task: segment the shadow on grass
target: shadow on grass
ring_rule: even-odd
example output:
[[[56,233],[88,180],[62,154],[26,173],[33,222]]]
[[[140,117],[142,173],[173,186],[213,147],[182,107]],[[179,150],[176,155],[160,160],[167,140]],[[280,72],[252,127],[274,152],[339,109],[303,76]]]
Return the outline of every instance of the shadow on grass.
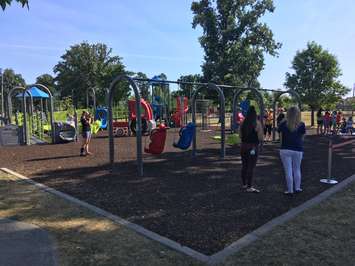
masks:
[[[151,241],[132,232],[119,225],[114,224],[108,220],[96,215],[89,211],[69,203],[55,196],[45,193],[22,181],[10,181],[0,180],[0,193],[1,205],[0,212],[2,217],[34,224],[48,231],[56,240],[59,263],[65,265],[116,265],[118,261],[123,265],[200,265],[191,259],[161,246],[155,242]],[[31,234],[31,232],[22,231],[21,235]]]

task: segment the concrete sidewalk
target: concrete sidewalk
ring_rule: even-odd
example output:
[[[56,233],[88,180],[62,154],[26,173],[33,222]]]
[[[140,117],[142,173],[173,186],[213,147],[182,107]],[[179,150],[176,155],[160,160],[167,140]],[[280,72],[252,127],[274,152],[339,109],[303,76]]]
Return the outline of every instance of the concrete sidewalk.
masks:
[[[8,219],[0,219],[0,266],[23,266],[35,266],[39,265],[44,266],[48,266],[57,265],[57,261],[55,253],[55,244],[46,231],[36,226]]]

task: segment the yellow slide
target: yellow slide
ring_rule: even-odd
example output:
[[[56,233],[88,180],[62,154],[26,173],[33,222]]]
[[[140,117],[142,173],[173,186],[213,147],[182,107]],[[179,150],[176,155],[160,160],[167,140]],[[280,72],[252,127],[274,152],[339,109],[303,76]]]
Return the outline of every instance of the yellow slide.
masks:
[[[101,127],[101,120],[98,120],[94,121],[91,125],[91,133],[93,134],[97,134]]]

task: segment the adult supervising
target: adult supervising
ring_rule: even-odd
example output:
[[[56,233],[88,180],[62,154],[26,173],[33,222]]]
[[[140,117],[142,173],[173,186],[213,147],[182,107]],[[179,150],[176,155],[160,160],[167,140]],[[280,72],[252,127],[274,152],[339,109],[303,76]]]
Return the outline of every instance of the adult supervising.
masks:
[[[287,189],[284,193],[289,195],[302,191],[301,186],[301,163],[303,156],[303,139],[306,132],[305,124],[301,120],[301,115],[300,110],[296,107],[292,107],[287,110],[286,120],[280,124],[278,130],[281,134],[281,144],[280,155],[282,163],[284,168],[287,187]]]
[[[242,168],[241,172],[243,187],[248,192],[258,192],[260,191],[252,186],[254,169],[258,158],[259,150],[259,145],[263,140],[263,129],[261,123],[257,119],[257,115],[254,106],[250,106],[246,116],[240,127],[241,149]]]

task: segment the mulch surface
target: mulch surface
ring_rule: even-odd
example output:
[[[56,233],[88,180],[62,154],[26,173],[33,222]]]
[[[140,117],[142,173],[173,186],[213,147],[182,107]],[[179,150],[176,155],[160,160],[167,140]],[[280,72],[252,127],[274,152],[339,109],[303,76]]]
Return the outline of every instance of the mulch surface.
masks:
[[[209,137],[212,133],[198,133],[198,157],[191,158],[191,151],[180,151],[172,147],[173,140],[177,138],[177,131],[171,129],[168,135],[165,152],[158,156],[144,155],[144,177],[137,177],[135,160],[136,142],[134,137],[115,138],[115,167],[112,173],[108,163],[108,140],[104,132],[92,141],[93,156],[79,157],[80,142],[56,145],[39,145],[15,147],[0,147],[0,166],[12,169],[28,176],[39,182],[92,204],[205,254],[212,254],[222,249],[251,231],[330,187],[319,182],[320,178],[327,177],[328,140],[324,137],[314,136],[306,136],[304,159],[302,163],[302,181],[304,192],[291,197],[283,195],[285,184],[282,168],[278,153],[278,144],[266,144],[259,158],[255,174],[255,185],[262,190],[260,194],[244,193],[241,187],[240,173],[241,165],[238,146],[234,147],[227,146],[225,160],[219,160],[219,144]],[[340,181],[355,173],[355,144],[350,144],[335,151],[333,158],[333,174]],[[334,143],[343,141],[339,136]]]

